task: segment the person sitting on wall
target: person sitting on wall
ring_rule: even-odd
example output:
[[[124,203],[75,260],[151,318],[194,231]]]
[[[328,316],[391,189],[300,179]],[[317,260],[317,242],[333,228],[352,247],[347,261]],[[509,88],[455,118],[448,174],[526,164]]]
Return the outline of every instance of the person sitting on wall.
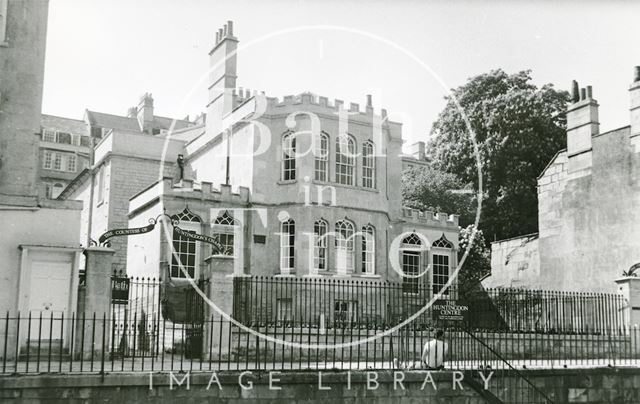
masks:
[[[424,346],[420,362],[410,362],[398,364],[397,358],[394,358],[394,368],[400,367],[404,369],[416,369],[439,370],[444,368],[444,359],[448,352],[448,343],[444,341],[444,330],[437,330],[434,338],[426,342]]]

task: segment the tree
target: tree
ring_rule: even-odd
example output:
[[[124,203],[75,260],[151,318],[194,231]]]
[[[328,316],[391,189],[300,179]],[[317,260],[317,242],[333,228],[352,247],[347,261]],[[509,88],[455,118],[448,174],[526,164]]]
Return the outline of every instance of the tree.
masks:
[[[477,205],[471,184],[466,185],[455,175],[438,170],[430,166],[425,167],[415,167],[404,171],[402,177],[403,206],[421,210],[430,210],[434,212],[439,212],[459,215],[459,222],[462,227],[474,223]]]
[[[564,112],[569,98],[567,92],[555,90],[550,83],[539,88],[531,83],[530,70],[510,75],[499,69],[469,79],[467,83],[452,91],[452,95],[446,97],[447,103],[433,126],[428,150],[435,168],[456,176],[464,183],[470,183],[478,190],[478,177],[476,159],[470,134],[465,121],[465,115],[475,135],[482,165],[483,183],[483,195],[482,212],[479,228],[492,239],[501,239],[537,231],[537,178],[556,152],[566,145],[565,133],[566,119]],[[458,106],[456,100],[464,112],[464,117]]]
[[[464,228],[460,227],[459,238],[458,258],[460,263],[468,248],[468,254],[458,274],[458,288],[462,294],[469,293],[477,290],[480,280],[486,275],[490,273],[491,266],[490,259],[490,253],[481,230],[474,231],[474,225],[470,225]],[[473,238],[473,243],[470,242]]]
[[[417,167],[404,171],[402,178],[403,205],[415,209],[458,214],[460,224],[458,257],[460,261],[470,244],[469,252],[458,275],[458,289],[464,293],[476,290],[480,279],[490,271],[490,253],[481,230],[474,231],[474,227],[477,205],[475,194],[460,191],[471,190],[470,185],[464,186],[462,182],[456,175],[440,171],[430,166],[425,167]],[[473,244],[471,242],[473,234]]]

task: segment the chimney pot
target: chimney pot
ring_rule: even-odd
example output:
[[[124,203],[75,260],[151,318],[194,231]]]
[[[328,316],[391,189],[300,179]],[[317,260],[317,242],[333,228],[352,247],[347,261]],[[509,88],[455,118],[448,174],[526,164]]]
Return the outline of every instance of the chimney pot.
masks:
[[[640,66],[635,66],[634,71],[634,82],[640,81]]]
[[[572,102],[575,103],[579,102],[579,86],[576,80],[573,80],[572,83]]]
[[[372,107],[372,95],[368,94],[370,95],[367,95],[367,107]]]
[[[592,86],[588,85],[590,86],[587,86],[587,97],[588,99],[592,99],[593,98],[592,95],[593,95]]]
[[[227,20],[227,32],[229,36],[233,36],[233,21],[229,20],[228,22]]]
[[[583,88],[580,90],[581,100],[585,100],[586,98],[586,90],[587,89]]]

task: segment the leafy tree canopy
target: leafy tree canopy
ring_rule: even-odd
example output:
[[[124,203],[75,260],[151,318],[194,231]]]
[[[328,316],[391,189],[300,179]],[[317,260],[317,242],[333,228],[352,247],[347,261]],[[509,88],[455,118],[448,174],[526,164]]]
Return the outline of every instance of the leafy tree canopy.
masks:
[[[477,190],[478,180],[476,158],[465,118],[475,134],[482,166],[484,196],[480,227],[490,239],[501,239],[537,231],[537,178],[556,152],[566,146],[566,118],[564,114],[569,96],[567,92],[555,90],[550,83],[539,87],[531,83],[530,70],[510,75],[499,69],[472,78],[464,85],[452,90],[453,96],[448,96],[446,106],[433,125],[428,151],[435,168],[458,177],[462,184],[472,184]],[[463,115],[454,100],[458,102],[463,111]]]
[[[444,172],[430,166],[425,167],[417,167],[403,171],[402,182],[403,206],[409,207],[420,210],[428,210],[459,215],[459,224],[465,226],[474,223],[477,207],[476,199],[471,184],[465,185],[456,175]]]

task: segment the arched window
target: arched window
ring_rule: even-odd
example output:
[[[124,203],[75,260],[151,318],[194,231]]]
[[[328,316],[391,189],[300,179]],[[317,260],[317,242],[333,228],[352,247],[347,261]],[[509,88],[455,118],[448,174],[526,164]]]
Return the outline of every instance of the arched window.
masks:
[[[176,219],[179,221],[179,225],[183,223],[184,222],[190,222],[201,223],[201,218],[193,213],[187,208],[185,208],[181,213],[175,214],[171,216],[172,219]]]
[[[454,245],[443,235],[431,245],[435,248],[432,251],[433,272],[432,280],[433,294],[438,293],[446,285],[449,280],[451,255],[451,251]],[[443,292],[444,296],[449,294],[449,288]]]
[[[402,240],[402,244],[410,246],[420,246],[422,245],[422,241],[420,237],[416,234],[415,233],[411,233],[410,235],[406,237]]]
[[[354,254],[355,250],[354,245],[354,225],[350,222],[346,220],[341,220],[336,222],[335,229],[336,269],[339,274],[348,274],[353,272],[354,266]]]
[[[321,219],[314,223],[314,269],[318,271],[323,271],[327,269],[327,245],[326,236],[328,229],[328,225],[326,221]]]
[[[362,243],[361,245],[362,263],[362,273],[365,274],[371,275],[375,273],[375,231],[372,225],[363,226],[361,239]]]
[[[403,292],[408,293],[419,293],[419,280],[418,276],[421,272],[422,262],[422,251],[421,251],[423,244],[422,239],[416,233],[412,233],[402,240],[402,252],[401,256],[402,260],[402,269],[404,277],[402,281],[403,287]]]
[[[171,277],[182,278],[195,278],[198,261],[198,255],[199,249],[196,240],[184,237],[178,234],[174,231],[172,242],[170,273]],[[186,208],[181,212],[170,217],[178,222],[178,227],[188,233],[195,234],[199,234],[201,229],[201,219]]]
[[[329,136],[325,133],[321,133],[319,139],[316,139],[315,150],[314,154],[315,156],[315,167],[314,176],[315,180],[322,181],[328,181],[328,160]]]
[[[432,244],[433,247],[446,248],[450,249],[453,248],[453,244],[446,238],[444,234],[442,234],[442,236]]]
[[[295,268],[295,223],[293,219],[289,218],[289,219],[281,223],[280,246],[280,268],[282,273],[292,273]]]
[[[363,146],[362,159],[362,186],[368,188],[376,188],[375,163],[375,157],[374,146],[371,141],[366,141]]]
[[[222,215],[218,216],[214,221],[213,226],[213,236],[216,237],[223,247],[223,251],[218,252],[214,255],[234,256],[235,226],[236,222],[226,210]]]
[[[351,185],[355,185],[354,181],[355,159],[355,152],[356,148],[354,139],[350,136],[346,135],[341,135],[336,138],[336,182],[340,184]]]
[[[282,141],[282,180],[287,181],[296,179],[296,161],[295,157],[296,151],[296,141],[295,137],[293,133],[288,133],[283,136]]]

